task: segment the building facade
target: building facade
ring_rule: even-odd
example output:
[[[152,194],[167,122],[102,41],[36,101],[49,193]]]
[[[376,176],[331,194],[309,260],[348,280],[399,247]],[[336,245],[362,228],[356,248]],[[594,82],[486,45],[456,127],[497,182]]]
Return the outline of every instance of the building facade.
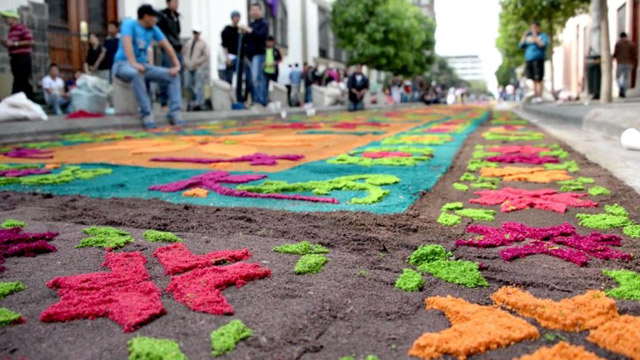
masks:
[[[420,7],[423,12],[424,15],[431,18],[435,19],[435,0],[413,0],[413,2],[416,6]]]
[[[481,60],[479,56],[475,55],[462,55],[460,56],[446,56],[444,57],[449,65],[461,79],[468,81],[484,81],[483,65]]]

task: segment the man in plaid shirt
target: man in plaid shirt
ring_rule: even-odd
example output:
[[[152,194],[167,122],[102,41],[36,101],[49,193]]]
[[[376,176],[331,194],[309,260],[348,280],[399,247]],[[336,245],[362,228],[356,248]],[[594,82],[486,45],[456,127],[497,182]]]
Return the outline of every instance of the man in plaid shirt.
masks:
[[[13,80],[12,94],[23,92],[28,98],[33,99],[33,89],[31,84],[32,66],[32,61],[31,56],[34,40],[31,32],[26,25],[20,23],[18,13],[14,11],[2,11],[0,15],[9,27],[9,32],[6,40],[1,39],[0,44],[8,49]]]

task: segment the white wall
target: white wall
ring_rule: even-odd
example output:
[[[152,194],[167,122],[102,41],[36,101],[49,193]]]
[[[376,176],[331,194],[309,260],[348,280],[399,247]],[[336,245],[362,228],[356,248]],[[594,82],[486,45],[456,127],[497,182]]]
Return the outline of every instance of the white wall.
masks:
[[[0,0],[0,11],[12,10],[16,11],[20,6],[24,6],[28,4],[29,0]],[[39,3],[44,3],[44,0],[32,0],[32,2]]]
[[[319,57],[319,26],[318,9],[318,5],[315,1],[311,0],[302,0],[306,2],[306,24],[301,24],[307,33],[307,62],[312,63],[315,58]]]

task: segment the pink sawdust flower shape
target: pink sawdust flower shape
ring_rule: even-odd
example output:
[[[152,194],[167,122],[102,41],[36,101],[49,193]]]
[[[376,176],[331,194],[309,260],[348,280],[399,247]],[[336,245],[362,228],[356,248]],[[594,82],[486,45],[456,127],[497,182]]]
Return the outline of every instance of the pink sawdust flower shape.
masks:
[[[382,151],[384,152],[365,152],[360,155],[364,158],[378,159],[383,158],[394,158],[409,157],[413,157],[413,155],[409,153],[403,152],[388,152]]]
[[[299,161],[304,159],[304,155],[293,154],[277,155],[272,155],[261,153],[254,153],[256,154],[247,155],[239,157],[226,159],[220,158],[187,158],[165,157],[152,158],[150,161],[157,162],[168,162],[191,163],[204,164],[227,163],[249,162],[251,166],[274,166],[278,164],[278,160]]]
[[[50,169],[12,169],[8,170],[0,171],[0,177],[10,177],[12,178],[28,176],[33,175],[39,175],[52,173]]]
[[[13,158],[36,159],[52,159],[54,155],[48,155],[54,152],[51,150],[29,149],[23,148],[15,148],[10,151],[3,154],[6,157]]]
[[[249,259],[251,255],[248,249],[220,251],[216,251],[203,255],[195,255],[182,243],[178,243],[157,249],[153,254],[164,268],[167,275],[176,275],[198,268],[208,267],[212,265],[217,265],[236,262]]]
[[[560,213],[565,213],[568,207],[597,207],[599,203],[588,200],[580,199],[589,195],[585,193],[579,193],[567,192],[559,194],[556,190],[550,189],[528,190],[506,187],[499,190],[492,190],[478,191],[473,194],[481,196],[475,199],[470,199],[469,202],[474,204],[489,205],[501,205],[501,212],[508,212],[532,208],[548,211],[552,211]]]
[[[56,247],[48,243],[58,236],[58,233],[47,232],[43,233],[27,233],[23,232],[22,228],[16,227],[8,229],[0,229],[0,273],[5,270],[4,264],[5,258],[21,256],[26,257],[34,257],[40,254],[48,253],[56,251]]]
[[[516,163],[535,164],[558,163],[559,161],[556,157],[546,156],[541,157],[537,155],[527,154],[509,154],[507,155],[503,155],[493,156],[486,159],[487,161],[501,163]]]
[[[491,147],[486,151],[491,152],[499,152],[503,154],[530,154],[528,155],[537,154],[543,152],[551,151],[551,149],[543,147],[538,147],[527,145],[522,146],[520,145],[513,145],[509,146],[503,146]]]
[[[341,122],[332,126],[333,128],[342,129],[355,129],[359,127],[387,127],[390,125],[388,124],[377,122],[364,122],[360,123],[352,122]]]

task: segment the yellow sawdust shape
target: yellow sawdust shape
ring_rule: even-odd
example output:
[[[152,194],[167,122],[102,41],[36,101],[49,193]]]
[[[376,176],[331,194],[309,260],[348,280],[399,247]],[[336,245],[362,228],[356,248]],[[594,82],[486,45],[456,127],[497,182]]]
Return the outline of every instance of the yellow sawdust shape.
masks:
[[[463,359],[471,355],[481,353],[503,347],[525,340],[533,340],[539,338],[539,333],[536,327],[521,319],[495,307],[473,304],[458,298],[448,296],[446,297],[431,297],[426,300],[427,309],[435,309],[443,311],[451,323],[451,327],[438,333],[426,333],[416,340],[408,353],[411,356],[426,359],[435,359],[447,354]]]
[[[209,192],[208,190],[201,188],[195,188],[183,192],[181,197],[190,197],[205,198],[208,196]]]
[[[640,317],[636,317],[627,315],[623,315],[618,317],[591,331],[586,339],[607,350],[624,355],[634,360],[640,360]]]
[[[574,178],[569,175],[566,170],[546,170],[541,167],[535,167],[531,168],[507,166],[502,168],[481,168],[480,173],[482,177],[501,177],[505,181],[520,181],[540,183],[550,183],[556,181],[571,180]]]
[[[522,316],[533,318],[543,326],[547,328],[575,332],[593,329],[618,316],[615,300],[609,298],[601,291],[589,291],[582,295],[558,301],[536,298],[528,292],[514,287],[503,287],[492,295],[491,299],[497,304],[516,311]]]
[[[523,356],[513,360],[603,360],[603,359],[592,353],[585,350],[585,348],[581,346],[575,346],[563,341],[552,347],[542,347],[532,354]]]

